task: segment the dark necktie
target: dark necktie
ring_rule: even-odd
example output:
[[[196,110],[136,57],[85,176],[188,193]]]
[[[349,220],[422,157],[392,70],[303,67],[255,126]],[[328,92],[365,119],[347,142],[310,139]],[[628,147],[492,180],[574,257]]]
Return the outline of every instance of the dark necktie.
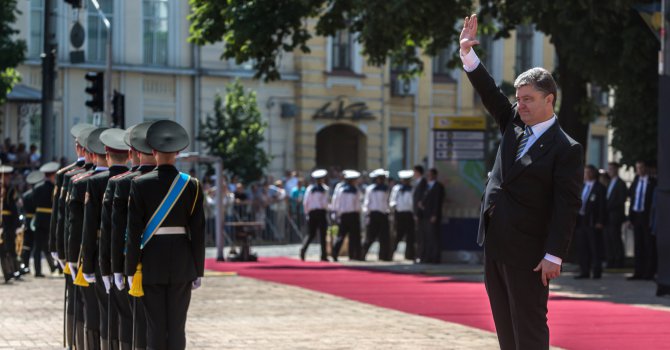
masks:
[[[515,160],[519,160],[522,156],[527,143],[530,137],[533,133],[531,127],[525,125],[525,129],[523,134],[519,142],[519,143],[516,154]]]

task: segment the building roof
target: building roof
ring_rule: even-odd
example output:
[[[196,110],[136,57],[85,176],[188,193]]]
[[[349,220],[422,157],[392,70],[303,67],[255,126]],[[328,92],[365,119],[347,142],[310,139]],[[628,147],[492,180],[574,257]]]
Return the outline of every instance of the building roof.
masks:
[[[11,92],[7,96],[7,100],[10,102],[38,103],[41,102],[42,96],[41,91],[30,87],[23,84],[16,84],[13,88]]]

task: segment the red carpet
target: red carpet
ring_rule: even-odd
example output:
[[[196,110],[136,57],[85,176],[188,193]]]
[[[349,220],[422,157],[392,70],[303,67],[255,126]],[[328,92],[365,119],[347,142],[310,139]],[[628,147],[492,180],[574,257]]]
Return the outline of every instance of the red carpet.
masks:
[[[388,273],[348,267],[332,263],[303,262],[286,258],[266,258],[256,263],[218,263],[211,259],[206,262],[206,269],[218,271],[233,271],[242,276],[296,286],[378,306],[465,325],[494,332],[494,327],[488,301],[483,283],[463,282],[450,277],[432,277],[419,275]],[[659,311],[622,304],[565,298],[557,296],[550,296],[548,315],[552,345],[568,349],[670,349],[670,312]]]

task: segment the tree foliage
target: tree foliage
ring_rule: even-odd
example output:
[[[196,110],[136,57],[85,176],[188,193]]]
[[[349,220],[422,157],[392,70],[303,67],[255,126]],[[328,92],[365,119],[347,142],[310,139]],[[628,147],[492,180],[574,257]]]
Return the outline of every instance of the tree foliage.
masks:
[[[231,174],[239,176],[245,182],[255,181],[261,178],[270,160],[264,149],[259,146],[264,140],[264,133],[267,126],[261,119],[261,114],[257,105],[256,93],[252,91],[245,93],[243,84],[236,80],[226,86],[225,100],[220,95],[216,94],[214,104],[214,115],[208,115],[206,120],[200,125],[200,134],[198,139],[203,142],[211,154],[222,158],[224,168]]]
[[[0,3],[0,104],[4,103],[7,95],[19,80],[19,74],[14,68],[23,61],[25,57],[26,45],[24,41],[15,39],[15,35],[18,34],[18,30],[14,29],[13,24],[19,11],[16,8],[16,0],[2,0]]]
[[[307,19],[316,19],[316,36],[334,36],[338,30],[346,30],[357,35],[356,39],[361,45],[370,65],[382,66],[390,56],[394,64],[412,67],[413,72],[421,71],[423,66],[418,54],[422,51],[431,55],[458,42],[459,29],[456,24],[470,12],[472,2],[468,0],[257,0],[190,0],[191,14],[190,41],[201,45],[222,41],[226,44],[221,58],[235,59],[238,64],[248,61],[253,62],[257,78],[268,80],[279,80],[278,62],[283,52],[290,52],[297,48],[306,53],[310,52],[307,42],[313,37]]]

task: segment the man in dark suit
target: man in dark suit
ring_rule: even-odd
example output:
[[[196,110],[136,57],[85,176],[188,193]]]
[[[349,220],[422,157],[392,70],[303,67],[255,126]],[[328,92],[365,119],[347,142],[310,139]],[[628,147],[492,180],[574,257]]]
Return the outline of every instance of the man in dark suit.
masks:
[[[427,182],[424,176],[424,167],[420,165],[414,165],[414,178],[412,198],[413,204],[414,221],[416,240],[416,246],[413,251],[417,252],[417,257],[419,261],[423,247],[423,237],[422,228],[420,224],[420,220],[423,216],[423,210],[417,205],[423,197],[426,190]]]
[[[655,237],[651,235],[650,228],[650,211],[653,198],[653,194],[656,186],[656,180],[649,175],[646,163],[642,160],[635,163],[636,175],[632,184],[629,190],[630,201],[629,214],[628,216],[634,228],[634,249],[635,255],[634,270],[634,274],[628,278],[629,280],[646,279],[653,279],[656,271],[656,258]]]
[[[591,277],[591,270],[593,279],[600,279],[602,272],[601,254],[602,236],[602,230],[604,229],[606,220],[606,188],[597,180],[598,172],[594,165],[588,165],[584,171],[584,185],[582,191],[582,203],[579,212],[577,223],[576,235],[580,269],[580,274],[574,277],[577,279],[587,278]]]
[[[178,176],[184,176],[175,168],[176,154],[189,145],[189,138],[185,130],[178,123],[167,120],[161,120],[153,123],[147,130],[146,137],[147,144],[152,148],[157,164],[156,170],[135,178],[131,182],[130,197],[128,207],[128,239],[126,245],[125,271],[132,291],[137,288],[133,285],[135,273],[140,261],[143,279],[144,302],[148,328],[147,347],[155,349],[185,349],[185,330],[186,318],[191,296],[191,290],[200,287],[204,269],[205,248],[204,231],[203,191],[197,179],[193,178],[188,179],[182,192],[171,201],[172,205],[165,216],[155,216],[164,218],[149,240],[142,239],[145,229]]]
[[[521,74],[515,81],[517,103],[512,104],[496,86],[493,79],[480,62],[472,47],[480,42],[476,41],[477,24],[476,14],[465,19],[460,41],[460,55],[469,79],[481,97],[483,104],[496,121],[502,135],[494,165],[488,180],[481,207],[478,243],[485,246],[485,281],[501,349],[549,349],[549,332],[547,321],[548,281],[559,276],[562,259],[566,256],[580,205],[580,193],[583,176],[583,148],[562,130],[554,113],[557,87],[550,73],[543,68],[533,68]]]
[[[437,179],[438,172],[435,168],[431,168],[428,173],[424,195],[419,199],[418,206],[422,213],[419,224],[423,238],[422,250],[420,252],[420,258],[422,263],[439,263],[441,250],[440,237],[439,229],[442,219],[442,207],[444,200],[445,192],[444,187]]]
[[[626,217],[625,212],[625,204],[628,194],[628,189],[624,181],[619,178],[619,171],[620,165],[615,162],[609,162],[607,172],[610,177],[610,181],[607,188],[607,215],[605,235],[605,248],[607,267],[622,268],[625,256],[624,252],[621,229]]]

